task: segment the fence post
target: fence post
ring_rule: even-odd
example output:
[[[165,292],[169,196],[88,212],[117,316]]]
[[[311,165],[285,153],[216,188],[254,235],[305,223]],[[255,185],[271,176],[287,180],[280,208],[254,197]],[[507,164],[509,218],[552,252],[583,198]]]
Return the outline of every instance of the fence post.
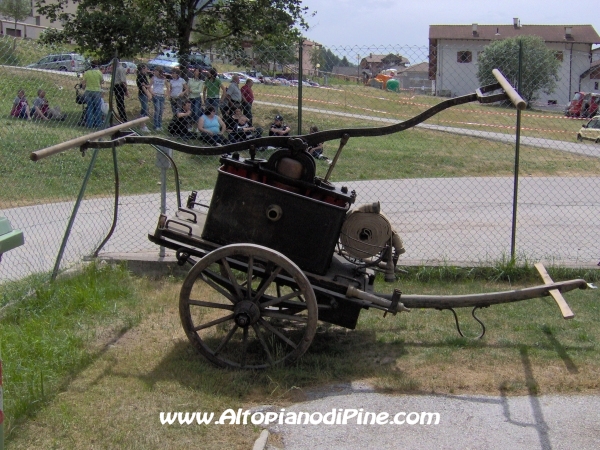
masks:
[[[511,244],[511,262],[515,262],[516,244],[516,231],[517,221],[518,199],[519,166],[520,150],[520,137],[521,115],[521,110],[516,108],[517,112],[516,125],[515,159],[514,168],[513,208],[512,215]],[[517,85],[517,91],[521,95],[522,77],[522,57],[523,53],[522,44],[522,39],[519,42],[518,64]]]
[[[297,134],[302,136],[302,83],[303,61],[303,57],[304,41],[302,37],[299,42],[299,53],[298,88],[298,117]]]

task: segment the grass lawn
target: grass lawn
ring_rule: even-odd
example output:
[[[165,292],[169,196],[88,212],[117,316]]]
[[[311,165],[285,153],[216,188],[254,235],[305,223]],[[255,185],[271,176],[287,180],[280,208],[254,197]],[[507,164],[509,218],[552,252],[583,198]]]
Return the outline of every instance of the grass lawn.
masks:
[[[257,427],[202,425],[161,427],[158,420],[159,411],[204,411],[220,413],[229,408],[247,408],[267,404],[282,406],[305,399],[308,391],[332,384],[361,380],[388,394],[437,393],[506,395],[597,392],[600,363],[597,291],[586,290],[567,293],[566,297],[577,317],[565,322],[551,298],[490,307],[477,314],[487,325],[487,336],[479,342],[457,337],[451,313],[422,309],[383,318],[381,312],[362,311],[356,331],[321,323],[307,352],[295,365],[258,372],[228,371],[215,368],[193,351],[179,323],[177,303],[181,280],[173,278],[154,280],[132,277],[121,269],[91,267],[81,275],[40,290],[24,304],[27,314],[15,309],[5,311],[0,326],[5,373],[5,412],[9,448],[153,448],[188,448],[192,444],[226,449],[249,448],[260,431]],[[377,281],[377,291],[390,292],[396,286],[406,293],[453,294],[503,290],[540,283],[528,268],[508,270],[501,267],[487,271],[445,267],[436,269],[414,268],[392,285]],[[555,280],[596,275],[550,268],[550,274]],[[466,310],[459,312],[464,332],[471,336],[479,331]]]

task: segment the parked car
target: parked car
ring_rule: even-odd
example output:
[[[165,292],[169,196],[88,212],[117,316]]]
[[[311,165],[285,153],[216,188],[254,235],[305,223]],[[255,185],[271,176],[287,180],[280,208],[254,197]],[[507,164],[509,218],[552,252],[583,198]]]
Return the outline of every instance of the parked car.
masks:
[[[269,85],[273,85],[277,86],[281,85],[281,82],[275,78],[266,76],[267,77],[263,77],[262,82],[264,84]]]
[[[147,66],[150,71],[160,68],[167,74],[171,73],[174,68],[179,68],[180,66],[178,57],[174,56],[158,55],[157,57],[147,62]]]
[[[259,84],[261,83],[260,79],[257,78],[249,75],[243,72],[231,72],[232,76],[233,74],[237,74],[240,78],[240,83],[245,83],[247,79],[251,79],[255,84]]]
[[[600,101],[600,94],[594,93],[576,92],[573,97],[573,98],[565,110],[565,115],[569,117],[594,117],[598,112]]]
[[[52,54],[44,57],[37,62],[29,65],[26,67],[33,68],[51,70],[67,71],[72,72],[83,72],[91,67],[91,65],[85,57],[76,53],[62,53],[60,54]]]
[[[592,119],[587,123],[583,125],[577,134],[577,141],[590,140],[600,144],[600,117],[596,117]]]
[[[137,69],[137,65],[133,62],[121,61],[120,64],[126,69],[126,73],[128,74],[132,74],[136,73]],[[112,62],[109,63],[98,67],[103,74],[108,74],[112,73]]]
[[[179,54],[175,51],[164,51],[155,58],[151,60],[146,64],[150,71],[158,67],[162,68],[164,72],[168,74],[171,73],[174,68],[180,68],[181,65],[179,60],[180,58]],[[191,73],[194,69],[198,68],[203,71],[207,71],[212,68],[209,58],[205,55],[195,52],[193,52],[188,55],[188,69]]]

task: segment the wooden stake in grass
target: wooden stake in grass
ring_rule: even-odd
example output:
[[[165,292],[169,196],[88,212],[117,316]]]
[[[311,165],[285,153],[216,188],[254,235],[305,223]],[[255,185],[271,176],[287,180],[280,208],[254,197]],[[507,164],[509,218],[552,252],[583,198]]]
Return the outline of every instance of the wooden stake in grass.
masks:
[[[549,292],[556,302],[560,309],[562,314],[565,319],[572,319],[574,316],[574,314],[559,290],[555,289],[549,290]],[[545,284],[553,284],[552,278],[550,277],[542,263],[537,263],[534,265],[540,274]]]

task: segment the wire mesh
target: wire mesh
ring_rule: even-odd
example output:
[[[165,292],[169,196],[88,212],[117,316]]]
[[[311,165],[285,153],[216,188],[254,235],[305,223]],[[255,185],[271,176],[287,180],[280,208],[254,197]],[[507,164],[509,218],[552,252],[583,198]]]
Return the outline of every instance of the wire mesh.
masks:
[[[385,137],[351,139],[342,152],[330,181],[357,191],[357,204],[378,201],[405,243],[406,253],[400,260],[417,264],[447,262],[478,264],[497,261],[510,253],[514,186],[516,110],[509,104],[471,104],[448,109],[411,130]],[[233,72],[242,73],[242,86],[247,77],[255,77],[252,123],[268,131],[275,115],[282,115],[294,134],[308,134],[310,126],[322,129],[381,126],[411,118],[448,97],[468,94],[490,81],[479,73],[487,57],[515,83],[512,67],[516,64],[514,51],[499,54],[465,46],[407,47],[325,47],[307,43],[303,47],[254,49],[236,58],[211,52],[208,56],[224,87],[230,85]],[[6,253],[0,266],[0,281],[15,280],[52,269],[91,158],[92,150],[83,155],[76,149],[33,163],[28,153],[95,131],[85,127],[86,104],[78,103],[79,65],[70,48],[46,48],[31,41],[0,38],[0,104],[4,126],[0,128],[1,214],[25,234],[26,245]],[[600,221],[600,168],[599,155],[600,124],[595,125],[596,97],[587,94],[598,91],[600,74],[586,49],[549,49],[556,63],[556,72],[539,72],[536,58],[548,62],[548,53],[527,52],[524,63],[527,86],[542,86],[528,95],[529,108],[522,113],[516,246],[518,257],[571,265],[595,265],[600,253],[597,237]],[[119,180],[118,220],[115,232],[101,252],[159,252],[146,236],[156,225],[160,208],[160,170],[156,165],[156,149],[146,145],[127,145],[116,149]],[[113,223],[115,176],[111,149],[99,151],[60,266],[62,270],[93,254]],[[195,189],[208,204],[216,176],[218,157],[200,157],[175,152],[183,196]],[[29,109],[36,103],[40,89],[57,117],[48,119],[11,113],[20,100],[19,91],[23,90]],[[125,106],[128,120],[141,116],[136,73],[128,73]],[[167,129],[173,114],[167,103],[163,113],[163,129],[149,133],[176,139]],[[176,208],[173,172],[168,170],[167,209]],[[337,149],[337,142],[325,142],[324,155],[331,160]],[[104,73],[103,99],[110,101],[110,73]],[[329,167],[325,160],[317,160],[317,174],[323,177]],[[68,66],[40,67],[48,60]],[[132,61],[139,65],[155,55],[147,55]],[[298,74],[300,56],[302,60],[301,87]],[[577,91],[581,100],[570,101]],[[150,101],[149,114],[155,114]]]

